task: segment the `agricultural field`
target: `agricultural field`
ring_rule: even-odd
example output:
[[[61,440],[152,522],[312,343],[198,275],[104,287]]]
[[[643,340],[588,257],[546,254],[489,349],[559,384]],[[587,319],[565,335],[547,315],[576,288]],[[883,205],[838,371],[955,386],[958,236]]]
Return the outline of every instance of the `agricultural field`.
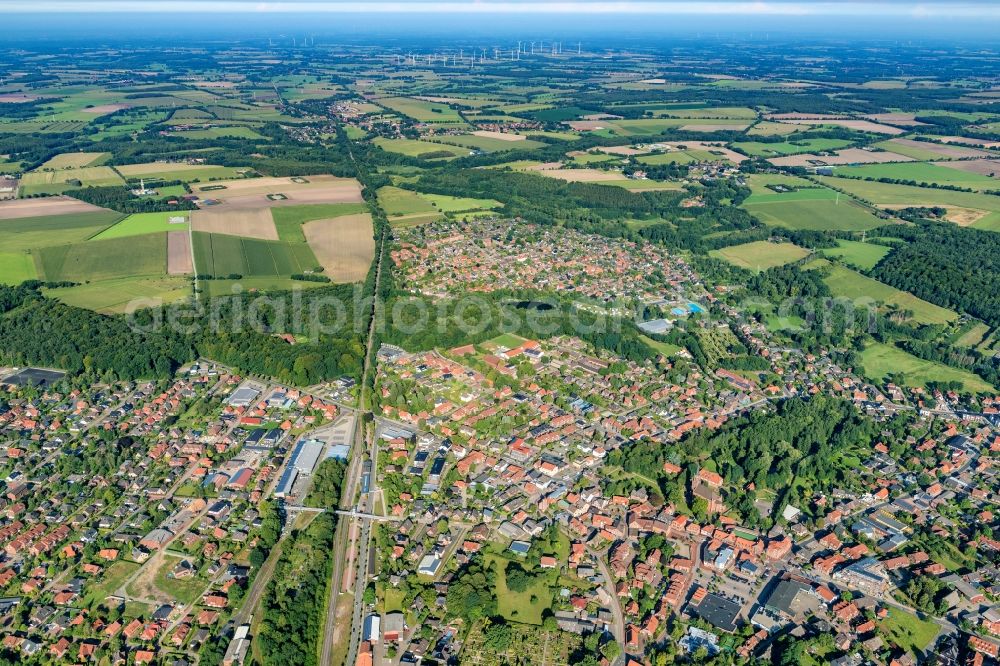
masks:
[[[1000,181],[989,176],[925,162],[905,162],[873,165],[838,167],[833,174],[849,178],[878,179],[889,179],[941,185],[950,185],[977,190],[987,190],[1000,188]]]
[[[810,153],[831,151],[847,147],[852,142],[842,139],[833,139],[811,138],[801,137],[803,138],[788,138],[783,142],[778,143],[762,142],[736,142],[732,144],[733,148],[748,155],[764,157],[783,156],[801,153]]]
[[[822,188],[799,190],[785,194],[753,195],[744,202],[743,207],[766,224],[794,229],[817,230],[863,231],[872,229],[888,223],[877,217],[864,206],[850,198]]]
[[[122,165],[114,167],[121,175],[129,179],[145,178],[147,181],[155,179],[167,181],[178,180],[188,182],[239,178],[248,169],[213,165],[157,162],[138,164]]]
[[[144,235],[91,241],[69,245],[58,245],[42,248],[33,253],[39,278],[49,281],[68,281],[84,283],[119,278],[165,275],[167,254],[166,233],[154,233]]]
[[[278,239],[283,241],[296,242],[306,242],[302,229],[302,224],[313,221],[367,212],[367,204],[361,203],[342,203],[340,204],[317,204],[272,208],[271,212]]]
[[[107,161],[112,155],[106,152],[77,152],[75,153],[64,153],[54,156],[38,167],[37,171],[56,170],[87,167],[100,165]]]
[[[866,271],[872,269],[892,248],[874,243],[837,239],[837,248],[825,248],[819,251],[826,257],[836,259],[853,268]]]
[[[266,137],[260,134],[250,127],[242,126],[227,126],[225,127],[211,127],[204,129],[199,129],[183,130],[172,132],[171,135],[180,138],[192,140],[217,139],[229,138],[259,140],[266,140]]]
[[[899,290],[848,268],[822,259],[807,263],[806,268],[824,269],[827,273],[824,279],[834,296],[851,299],[859,306],[881,303],[911,313],[912,321],[923,324],[942,324],[956,319],[958,314],[923,300],[907,292]]]
[[[389,97],[376,100],[379,105],[418,121],[430,123],[447,123],[458,124],[464,122],[458,111],[454,110],[446,104],[421,100],[409,97]]]
[[[311,272],[320,267],[320,263],[308,244],[247,238],[215,233],[193,232],[193,247],[195,259],[195,270],[198,274],[211,275],[224,278],[232,275],[247,276],[286,276],[294,274]]]
[[[547,145],[518,135],[505,135],[504,139],[493,136],[485,136],[473,134],[468,135],[449,135],[435,138],[435,142],[439,141],[445,143],[489,153],[494,152],[514,150],[533,150]],[[506,137],[508,136],[517,137],[513,140]]]
[[[326,276],[335,282],[355,282],[364,280],[371,266],[375,252],[374,228],[371,216],[368,212],[310,221],[302,225],[301,230]]]
[[[191,217],[190,211],[172,213],[142,213],[130,215],[116,224],[93,236],[91,240],[102,240],[162,232],[182,230],[187,231]]]
[[[26,251],[0,251],[0,284],[16,285],[26,280],[32,280],[37,278],[37,271],[31,254]]]
[[[741,245],[731,246],[717,250],[713,250],[709,254],[743,268],[760,271],[798,261],[808,256],[810,252],[791,243],[774,243],[767,241],[757,241]]]
[[[996,389],[972,373],[942,364],[921,359],[891,345],[880,343],[872,343],[861,354],[861,361],[864,373],[872,380],[881,381],[891,375],[908,387],[922,387],[931,382],[940,382],[955,381],[960,382],[965,390],[977,393],[993,393]]]
[[[73,306],[89,309],[104,313],[120,313],[133,309],[183,301],[192,295],[191,283],[188,278],[169,276],[159,276],[143,277],[139,276],[102,280],[70,287],[46,290],[46,295]]]
[[[0,231],[3,235],[2,250],[8,252],[34,250],[45,247],[84,241],[100,233],[122,219],[122,215],[113,211],[91,208],[94,212],[60,215],[49,215],[4,219],[0,218]]]
[[[423,159],[449,159],[468,155],[472,152],[469,148],[434,142],[410,139],[394,139],[376,138],[373,143],[385,150]]]
[[[117,172],[110,167],[104,166],[93,166],[49,171],[35,171],[24,174],[21,179],[21,196],[44,194],[57,194],[80,187],[97,186],[124,185],[125,181]]]

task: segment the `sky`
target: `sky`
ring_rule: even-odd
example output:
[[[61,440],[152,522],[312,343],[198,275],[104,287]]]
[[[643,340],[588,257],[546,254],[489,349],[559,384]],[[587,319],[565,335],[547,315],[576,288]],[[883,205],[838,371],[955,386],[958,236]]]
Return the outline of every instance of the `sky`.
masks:
[[[0,0],[0,11],[9,25],[8,39],[35,34],[67,34],[82,39],[96,30],[103,34],[116,30],[136,37],[169,27],[150,16],[163,14],[180,23],[171,27],[196,33],[217,30],[220,34],[246,30],[265,32],[269,29],[291,30],[300,27],[316,32],[360,31],[443,32],[450,29],[491,30],[533,29],[539,26],[593,34],[625,32],[654,34],[713,31],[741,32],[768,30],[778,34],[891,37],[981,39],[993,42],[1000,40],[1000,0],[495,0],[29,0]]]

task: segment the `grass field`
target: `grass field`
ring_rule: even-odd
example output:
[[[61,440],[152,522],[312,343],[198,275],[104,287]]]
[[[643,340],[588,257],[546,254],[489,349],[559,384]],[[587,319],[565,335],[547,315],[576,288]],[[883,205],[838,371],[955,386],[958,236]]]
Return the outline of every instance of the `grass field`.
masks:
[[[21,196],[33,194],[56,194],[79,187],[96,186],[123,185],[125,181],[121,176],[110,167],[102,166],[95,166],[51,171],[35,171],[24,174],[21,180]]]
[[[171,135],[181,138],[196,140],[206,139],[233,138],[241,138],[255,140],[263,140],[266,138],[249,127],[241,126],[231,126],[227,127],[213,127],[197,130],[185,130],[172,132]]]
[[[446,104],[433,102],[406,97],[390,97],[377,100],[377,103],[396,112],[421,122],[434,123],[463,123],[462,119],[458,112]]]
[[[279,240],[291,242],[306,242],[305,236],[302,231],[302,225],[311,221],[367,212],[367,205],[363,203],[343,203],[339,204],[311,204],[271,208],[271,213]]]
[[[212,165],[158,162],[116,166],[117,171],[127,178],[137,179],[144,178],[148,180],[155,179],[160,179],[168,181],[177,180],[188,182],[197,181],[205,181],[213,179],[228,179],[239,178],[247,169],[232,167]]]
[[[422,197],[415,192],[392,186],[386,186],[379,189],[377,193],[379,203],[390,219],[417,214],[434,214],[438,212],[432,205],[430,201]]]
[[[938,363],[921,359],[890,345],[875,342],[861,353],[861,360],[865,375],[874,380],[880,380],[893,373],[897,378],[901,375],[906,386],[921,387],[932,381],[957,381],[962,383],[964,390],[980,393],[994,392],[994,388],[974,374]]]
[[[731,145],[747,155],[768,157],[836,150],[850,145],[851,141],[840,139],[810,138],[798,138],[779,143],[751,142],[738,142]]]
[[[102,602],[111,595],[141,566],[134,562],[119,560],[112,563],[101,573],[99,578],[86,586],[82,605],[88,606],[96,602]]]
[[[924,162],[904,162],[900,163],[875,164],[858,166],[836,167],[834,173],[838,176],[881,179],[885,178],[943,185],[951,185],[979,190],[1000,189],[1000,181],[989,176]]]
[[[542,612],[551,605],[552,593],[548,585],[546,576],[537,577],[533,585],[523,592],[514,592],[507,587],[504,569],[510,560],[498,555],[491,554],[486,556],[487,560],[496,566],[496,592],[498,600],[498,613],[509,620],[525,624],[540,625],[542,621]]]
[[[941,324],[958,318],[956,313],[923,300],[907,292],[899,290],[848,268],[821,259],[808,263],[807,268],[827,268],[829,274],[823,279],[836,297],[849,298],[862,307],[866,302],[881,303],[895,306],[902,310],[912,311],[912,320],[924,324]]]
[[[221,234],[195,232],[193,236],[196,272],[221,277],[232,275],[249,276],[284,276],[311,271],[320,266],[319,262],[308,244],[237,237]]]
[[[64,281],[83,282],[142,276],[162,275],[166,274],[166,233],[156,233],[139,236],[110,239],[77,244],[46,247],[34,253],[38,276],[48,281]]]
[[[640,339],[648,346],[658,353],[668,358],[671,357],[683,348],[667,343],[654,340],[644,335],[640,335]]]
[[[98,281],[71,287],[47,290],[46,295],[71,305],[106,313],[121,313],[133,307],[142,307],[153,306],[159,303],[171,303],[181,301],[192,295],[190,282],[185,277],[156,276],[145,277],[140,276]]]
[[[879,205],[906,206],[952,206],[1000,213],[1000,197],[986,194],[963,192],[903,185],[820,176],[819,180]]]
[[[189,212],[158,212],[156,213],[141,213],[131,215],[93,237],[93,240],[102,240],[170,231],[188,230],[190,218]],[[182,216],[186,222],[172,223],[168,220]]]
[[[26,280],[37,279],[37,274],[33,258],[28,252],[24,251],[16,252],[0,252],[0,284],[16,285]]]
[[[389,139],[380,137],[374,140],[374,144],[385,150],[423,159],[448,159],[456,157],[470,155],[471,149],[452,145],[411,139]]]
[[[825,257],[837,259],[848,265],[861,270],[871,270],[892,248],[874,243],[837,239],[838,248],[827,248],[820,251]]]
[[[48,160],[39,167],[38,170],[54,170],[87,167],[102,164],[112,155],[106,152],[76,152],[74,153],[64,153],[56,155]]]
[[[805,186],[798,186],[796,190],[785,192],[776,192],[769,188],[759,188],[759,191],[751,188],[752,194],[743,202],[748,205],[771,203],[785,203],[799,201],[838,201],[838,194],[833,190],[806,182]],[[779,181],[771,184],[784,184]],[[839,198],[847,200],[845,196]]]
[[[6,252],[34,249],[50,246],[83,241],[99,233],[123,217],[112,210],[64,215],[28,217],[0,221],[0,233],[3,239],[1,248]]]
[[[765,270],[797,261],[809,255],[809,251],[790,243],[774,243],[767,241],[757,241],[710,251],[710,255],[723,259],[728,262],[740,267],[758,271]]]
[[[238,280],[221,279],[201,281],[199,285],[200,291],[210,297],[229,296],[235,293],[284,291],[296,288],[308,289],[327,286],[323,283],[293,280],[287,277],[244,277]]]
[[[472,135],[449,135],[440,137],[440,141],[471,149],[476,149],[486,152],[496,152],[514,150],[533,150],[545,146],[544,143],[527,139],[518,141],[511,141],[492,137]]]
[[[960,347],[975,347],[981,344],[984,340],[989,332],[990,328],[986,323],[978,322],[971,326],[961,335],[954,340],[953,345]]]
[[[478,210],[488,210],[502,207],[501,203],[495,200],[464,197],[455,197],[446,195],[428,194],[419,193],[417,196],[431,204],[434,209],[443,212],[464,212]]]
[[[839,202],[825,193],[818,198],[804,198],[809,190],[799,190],[788,195],[776,194],[779,199],[744,203],[744,207],[766,224],[794,229],[859,231],[872,229],[887,223],[856,202],[841,195]],[[816,193],[827,192],[818,189]]]

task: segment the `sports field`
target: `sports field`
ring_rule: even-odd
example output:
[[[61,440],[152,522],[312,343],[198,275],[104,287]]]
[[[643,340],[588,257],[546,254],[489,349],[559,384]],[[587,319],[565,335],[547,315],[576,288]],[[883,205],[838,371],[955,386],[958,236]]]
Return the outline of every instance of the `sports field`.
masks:
[[[912,321],[923,324],[941,324],[958,318],[956,313],[923,300],[907,292],[902,291],[843,266],[820,259],[807,263],[807,268],[828,268],[828,274],[824,279],[834,296],[849,298],[862,307],[867,303],[880,303],[895,306],[901,310],[912,312]]]
[[[34,253],[37,271],[40,277],[48,281],[64,281],[83,282],[140,276],[162,275],[166,274],[166,233],[155,233],[138,236],[91,241],[69,245],[60,245],[43,248]]]
[[[111,238],[117,238],[169,231],[187,230],[189,225],[190,211],[177,212],[140,213],[131,215],[93,237],[92,240],[105,240]],[[181,218],[183,222],[173,222],[169,220]]]
[[[974,374],[939,363],[923,360],[891,345],[880,343],[874,343],[866,348],[860,355],[864,373],[871,379],[879,381],[891,374],[907,386],[921,387],[930,382],[956,381],[961,382],[965,390],[978,393],[990,393],[996,391],[993,387]]]
[[[790,243],[774,243],[767,241],[758,241],[710,251],[709,255],[723,259],[737,266],[753,270],[760,271],[797,261],[809,255],[809,251]]]
[[[892,248],[873,243],[854,241],[842,239],[837,239],[837,248],[827,248],[820,250],[824,256],[837,259],[848,265],[861,270],[871,270]]]
[[[320,264],[308,244],[247,238],[222,234],[194,232],[193,237],[196,273],[224,277],[231,275],[252,276],[286,276],[315,270]]]
[[[859,231],[872,229],[887,224],[886,220],[881,220],[863,206],[845,196],[841,196],[839,200],[827,194],[828,190],[816,190],[817,198],[808,198],[814,194],[806,189],[784,195],[763,195],[764,201],[746,202],[742,205],[766,224],[794,229]]]

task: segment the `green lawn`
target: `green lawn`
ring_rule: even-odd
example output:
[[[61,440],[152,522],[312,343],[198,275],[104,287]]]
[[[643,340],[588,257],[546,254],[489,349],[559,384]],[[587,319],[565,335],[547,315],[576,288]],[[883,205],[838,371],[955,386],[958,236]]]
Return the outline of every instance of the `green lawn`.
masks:
[[[790,243],[774,243],[767,241],[758,241],[710,251],[710,255],[724,260],[737,266],[753,270],[760,271],[794,262],[804,258],[810,254],[808,250]]]
[[[105,570],[86,585],[84,594],[83,605],[88,606],[93,603],[103,602],[106,597],[112,595],[124,583],[126,579],[138,569],[140,565],[134,562],[119,560],[108,565]]]
[[[820,253],[829,258],[835,258],[855,268],[862,270],[871,270],[892,248],[882,245],[872,243],[838,239],[837,243],[838,247],[822,249]]]
[[[783,203],[803,201],[838,201],[838,194],[833,190],[815,185],[807,182],[804,186],[797,185],[798,189],[786,192],[776,192],[767,187],[758,191],[752,188],[752,195],[745,200],[745,204]],[[841,195],[840,199],[846,201],[847,197]],[[773,184],[781,184],[779,181]]]
[[[0,283],[10,285],[16,285],[26,280],[37,279],[37,274],[33,258],[28,252],[23,251],[15,252],[0,252]]]
[[[917,656],[932,643],[940,631],[940,627],[934,622],[927,620],[922,620],[915,615],[894,607],[890,607],[888,617],[879,623],[880,630],[893,642],[903,649]]]
[[[807,264],[807,268],[826,268],[828,273],[824,279],[834,296],[848,298],[863,306],[866,302],[893,305],[902,310],[911,311],[913,321],[925,324],[942,324],[957,318],[957,314],[951,311],[923,300],[909,293],[895,288],[843,266],[820,259]]]
[[[189,210],[181,212],[166,212],[140,213],[131,215],[109,228],[94,236],[92,240],[102,240],[147,234],[168,231],[185,231],[189,228],[190,214]],[[186,222],[172,223],[168,220],[178,217],[184,218]]]
[[[311,204],[272,208],[271,212],[279,240],[294,242],[307,242],[301,229],[302,225],[310,221],[333,218],[341,216],[368,212],[367,204],[362,203],[342,203],[338,204]]]
[[[864,181],[824,176],[819,176],[819,180],[824,183],[841,189],[879,205],[924,206],[949,206],[994,212],[1000,212],[1000,197],[986,194],[954,191],[914,186],[890,184],[873,181]]]
[[[541,625],[543,611],[550,607],[552,598],[552,592],[549,586],[549,577],[547,572],[536,579],[533,585],[523,592],[515,592],[508,589],[506,583],[505,568],[510,559],[499,555],[489,554],[484,557],[492,564],[496,564],[496,592],[498,600],[498,613],[509,620],[526,624]]]
[[[992,393],[996,389],[972,373],[938,363],[921,359],[893,346],[881,343],[874,343],[866,348],[860,355],[864,373],[872,380],[880,381],[889,374],[902,375],[902,380],[907,386],[921,387],[932,381],[957,381],[962,383],[964,390],[979,393]]]

